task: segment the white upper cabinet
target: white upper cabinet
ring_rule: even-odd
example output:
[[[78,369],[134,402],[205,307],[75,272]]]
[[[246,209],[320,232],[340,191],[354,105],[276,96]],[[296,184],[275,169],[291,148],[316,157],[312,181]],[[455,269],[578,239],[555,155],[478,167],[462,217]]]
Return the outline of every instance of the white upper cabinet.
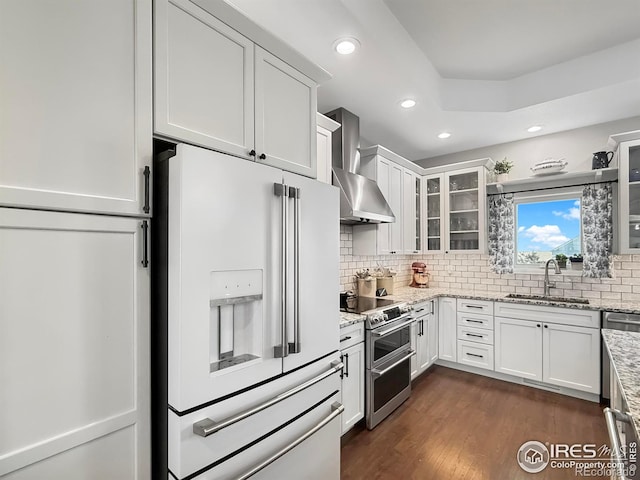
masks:
[[[485,178],[485,167],[474,167],[449,172],[426,176],[425,180],[427,184],[426,207],[426,250],[431,252],[436,251],[468,251],[481,252],[485,251],[486,226],[485,211],[486,201]]]
[[[155,48],[155,107],[154,130],[157,135],[225,152],[311,177],[316,178],[316,123],[317,81],[327,79],[328,74],[303,59],[289,47],[274,40],[275,38],[220,0],[159,0],[154,3]],[[267,50],[274,45],[286,58],[276,57]],[[303,67],[309,67],[310,75]]]
[[[254,43],[188,0],[156,1],[155,6],[155,41],[154,45],[155,67],[155,132],[176,139],[250,158],[249,154],[254,144]]]
[[[640,253],[640,139],[636,140],[621,142],[618,148],[620,166],[619,171],[619,180],[620,242],[620,253]],[[640,130],[637,135],[640,136]]]
[[[152,154],[151,0],[84,1],[66,0],[47,2],[35,0],[3,0],[0,4],[0,105],[0,205],[73,211],[129,215],[144,215],[151,212],[143,206],[150,193],[145,188],[145,167],[150,167]]]
[[[325,183],[332,184],[332,154],[333,132],[340,128],[340,124],[322,114],[316,113],[317,125],[317,176],[317,180]]]
[[[353,255],[417,254],[421,252],[422,248],[421,216],[422,212],[422,180],[420,175],[403,165],[411,166],[411,162],[380,146],[365,149],[361,153],[361,174],[375,181],[390,207],[395,217],[395,222],[375,224],[355,225],[353,231]]]

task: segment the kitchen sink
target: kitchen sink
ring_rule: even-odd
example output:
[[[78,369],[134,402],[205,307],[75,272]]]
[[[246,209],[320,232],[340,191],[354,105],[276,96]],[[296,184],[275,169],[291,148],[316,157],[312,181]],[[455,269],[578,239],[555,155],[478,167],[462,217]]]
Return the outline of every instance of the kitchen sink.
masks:
[[[574,303],[579,304],[589,304],[589,300],[580,298],[572,298],[551,296],[535,295],[513,294],[509,294],[505,297],[508,298],[517,299],[534,300],[552,302]]]

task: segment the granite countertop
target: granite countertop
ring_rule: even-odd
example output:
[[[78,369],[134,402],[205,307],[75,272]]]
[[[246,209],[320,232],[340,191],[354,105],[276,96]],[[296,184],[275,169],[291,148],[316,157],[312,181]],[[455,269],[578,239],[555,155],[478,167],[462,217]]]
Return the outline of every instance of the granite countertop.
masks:
[[[602,310],[624,313],[640,314],[640,302],[626,302],[607,300],[589,300],[590,304],[579,304],[538,300],[518,299],[506,298],[507,293],[495,292],[473,292],[444,288],[428,288],[422,289],[406,286],[395,288],[394,294],[384,298],[413,304],[439,297],[447,297],[498,301],[512,303],[529,304],[577,309]],[[359,314],[340,312],[341,318],[340,327],[364,321],[365,317]]]
[[[638,363],[638,352],[640,352],[640,332],[629,332],[616,330],[602,329],[602,336],[610,356],[612,364],[618,376],[623,396],[626,400],[630,414],[634,423],[636,433],[640,433],[640,363]]]

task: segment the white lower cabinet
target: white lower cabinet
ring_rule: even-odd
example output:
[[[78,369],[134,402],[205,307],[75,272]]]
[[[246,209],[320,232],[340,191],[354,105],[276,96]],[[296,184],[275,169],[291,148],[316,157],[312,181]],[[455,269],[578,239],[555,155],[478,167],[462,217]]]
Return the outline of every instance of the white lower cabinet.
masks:
[[[595,394],[600,394],[600,329],[596,328],[557,324],[533,320],[524,320],[500,317],[495,317],[495,371],[558,386]]]
[[[543,375],[543,382],[592,393],[600,393],[600,329],[551,324],[544,323],[543,332],[543,353],[542,357]]]
[[[456,299],[444,297],[439,299],[438,304],[438,359],[445,360],[453,362],[457,362],[457,336]]]
[[[542,322],[495,317],[495,371],[528,379],[542,380]]]
[[[364,411],[365,381],[364,377],[365,369],[365,361],[364,324],[358,324],[351,326],[342,328],[340,333],[341,347],[341,358],[344,365],[341,377],[342,381],[341,385],[342,403],[344,406],[344,411],[341,416],[342,420],[342,428],[341,433],[343,434],[350,430],[356,423],[364,417]]]
[[[149,269],[144,267],[143,219],[0,208],[0,341],[0,431],[0,477],[14,479],[51,478],[150,478]]]
[[[437,300],[434,299],[422,304],[418,304],[414,306],[414,311],[427,312],[426,314],[422,314],[416,318],[416,322],[412,331],[412,349],[416,350],[416,354],[411,360],[411,378],[414,379],[428,369],[438,359],[438,329],[437,306]]]

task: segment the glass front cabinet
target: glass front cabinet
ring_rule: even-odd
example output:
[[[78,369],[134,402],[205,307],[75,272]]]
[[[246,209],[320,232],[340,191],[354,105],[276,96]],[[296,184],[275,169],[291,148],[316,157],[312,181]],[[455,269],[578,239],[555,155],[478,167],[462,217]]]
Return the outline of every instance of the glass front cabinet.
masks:
[[[619,196],[620,202],[619,206],[620,218],[620,249],[621,253],[636,253],[640,252],[640,139],[620,143],[618,152],[619,156]]]
[[[446,252],[451,251],[460,252],[464,251],[485,252],[485,167],[475,167],[466,169],[425,176],[423,181],[426,185],[425,206],[426,215],[425,238],[424,249],[431,252],[442,251]]]

